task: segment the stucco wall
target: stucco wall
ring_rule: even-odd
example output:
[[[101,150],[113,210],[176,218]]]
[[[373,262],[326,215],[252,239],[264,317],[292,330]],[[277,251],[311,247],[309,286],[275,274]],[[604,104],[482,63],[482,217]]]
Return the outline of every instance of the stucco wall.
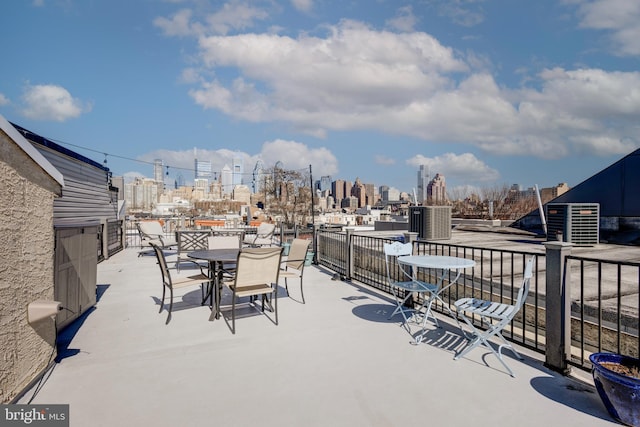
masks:
[[[0,239],[0,402],[8,403],[18,394],[48,366],[55,348],[55,324],[48,319],[34,328],[27,323],[27,304],[38,299],[52,300],[54,293],[54,262],[53,198],[61,191],[59,185],[52,179],[4,133],[0,130]]]

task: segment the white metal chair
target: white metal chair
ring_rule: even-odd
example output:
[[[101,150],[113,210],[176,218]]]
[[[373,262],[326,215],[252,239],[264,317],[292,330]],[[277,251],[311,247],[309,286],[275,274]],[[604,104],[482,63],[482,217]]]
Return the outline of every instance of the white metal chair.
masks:
[[[417,310],[406,306],[407,302],[414,292],[433,295],[437,290],[437,285],[416,280],[412,272],[405,270],[402,266],[397,264],[397,257],[408,255],[412,255],[412,244],[408,243],[404,244],[396,241],[392,243],[383,245],[388,282],[396,302],[396,308],[389,317],[389,319],[398,313],[402,314],[405,323],[409,320],[411,316],[407,317],[406,313],[411,313],[412,317]],[[397,280],[395,275],[391,275],[392,265],[398,265],[398,269],[403,273],[401,279],[409,279],[407,280]],[[425,314],[425,319],[430,314],[435,320],[435,316],[428,310]],[[404,298],[398,293],[403,290]]]
[[[454,305],[462,320],[471,328],[473,333],[470,337],[463,331],[464,336],[470,340],[467,346],[455,356],[454,360],[459,359],[481,344],[490,350],[496,356],[512,377],[516,376],[503,359],[502,348],[509,348],[520,360],[524,359],[502,335],[502,331],[513,319],[525,303],[529,291],[535,257],[531,257],[526,263],[523,281],[514,304],[509,304],[474,298],[463,298],[456,301]],[[487,326],[487,330],[482,330],[476,327],[470,318],[476,314]],[[503,343],[499,345],[497,351],[488,340],[494,336],[499,337]]]
[[[296,238],[292,241],[287,258],[283,263],[280,273],[280,278],[284,278],[285,282],[285,288],[290,297],[289,293],[287,279],[291,278],[292,279],[298,278],[300,281],[300,286],[302,303],[304,304],[305,300],[303,290],[303,275],[307,251],[311,241],[307,239]]]

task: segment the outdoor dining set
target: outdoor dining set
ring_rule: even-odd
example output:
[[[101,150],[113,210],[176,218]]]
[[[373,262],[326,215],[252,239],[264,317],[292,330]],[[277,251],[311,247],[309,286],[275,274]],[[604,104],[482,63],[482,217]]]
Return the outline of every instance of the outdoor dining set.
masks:
[[[287,254],[283,253],[285,247],[274,239],[275,224],[263,223],[258,226],[255,233],[245,234],[244,230],[223,229],[214,231],[196,230],[185,230],[175,231],[176,239],[167,239],[159,221],[140,221],[137,226],[143,242],[152,248],[160,268],[163,285],[163,289],[159,312],[166,308],[167,312],[166,325],[171,321],[174,299],[174,290],[187,287],[201,287],[201,305],[208,304],[211,309],[210,321],[223,318],[235,335],[236,313],[240,299],[245,297],[246,303],[256,307],[260,299],[260,311],[264,314],[266,309],[271,312],[273,317],[269,317],[274,324],[278,325],[278,284],[280,279],[284,279],[285,291],[289,294],[288,279],[298,279],[300,284],[299,302],[305,303],[303,289],[303,273],[310,241],[306,239],[296,238],[287,246]],[[230,303],[231,321],[222,314],[222,289],[227,289],[230,293]],[[177,259],[175,263],[176,274],[172,274],[164,251],[173,247],[177,248]],[[188,275],[180,274],[184,262],[191,268]],[[198,273],[192,275],[194,267]],[[168,300],[168,308],[164,302]]]
[[[283,278],[285,291],[290,298],[287,279],[298,279],[300,284],[299,296],[294,299],[304,304],[303,275],[311,240],[295,238],[285,246],[274,238],[275,224],[261,223],[255,233],[245,234],[244,230],[222,230],[218,233],[199,230],[182,230],[176,232],[176,239],[167,239],[159,222],[147,221],[139,223],[138,228],[143,239],[153,249],[160,267],[163,285],[160,312],[167,308],[166,325],[171,321],[175,289],[200,286],[201,292],[201,304],[211,307],[210,321],[223,318],[234,335],[236,331],[236,313],[240,305],[250,305],[271,320],[274,324],[278,325],[278,282]],[[420,324],[421,332],[415,336],[415,344],[419,344],[423,339],[430,318],[437,328],[440,324],[434,313],[434,303],[442,306],[457,323],[468,343],[454,358],[459,359],[478,346],[483,346],[493,353],[512,376],[513,372],[505,362],[501,350],[510,349],[517,358],[523,359],[501,333],[511,323],[526,301],[534,262],[533,256],[527,260],[521,285],[516,298],[509,302],[499,302],[472,297],[459,298],[450,306],[442,298],[445,291],[458,282],[465,270],[475,268],[475,260],[462,257],[413,254],[413,243],[395,242],[383,244],[387,277],[394,300],[394,308],[389,319],[398,314],[402,315],[403,325],[413,322]],[[172,275],[164,251],[170,247],[177,247],[176,274]],[[435,280],[428,280],[421,271],[436,271]],[[192,267],[188,274],[179,274],[185,262]],[[497,346],[488,341],[495,337],[502,342]],[[422,302],[417,308],[413,301],[416,296]],[[223,308],[223,292],[227,290],[226,304]],[[462,327],[460,320],[472,331],[467,333]],[[473,321],[481,318],[482,329]],[[223,312],[230,311],[230,321]]]

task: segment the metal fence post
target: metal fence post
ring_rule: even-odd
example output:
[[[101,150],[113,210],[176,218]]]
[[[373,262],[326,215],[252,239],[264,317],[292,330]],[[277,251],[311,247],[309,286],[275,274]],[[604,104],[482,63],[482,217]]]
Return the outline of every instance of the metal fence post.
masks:
[[[347,280],[351,280],[351,276],[353,268],[353,246],[351,243],[351,237],[353,233],[353,229],[346,229],[346,242],[345,240],[347,259],[346,258],[345,279]]]
[[[571,356],[571,338],[570,281],[570,269],[565,270],[565,257],[571,254],[572,244],[559,241],[545,242],[546,254],[546,296],[545,300],[546,326],[545,366],[566,376],[570,371],[570,367],[567,363]]]

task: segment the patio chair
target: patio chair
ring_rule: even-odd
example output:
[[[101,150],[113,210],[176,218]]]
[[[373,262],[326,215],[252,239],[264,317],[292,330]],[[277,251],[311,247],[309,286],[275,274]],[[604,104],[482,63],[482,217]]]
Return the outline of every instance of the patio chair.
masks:
[[[397,265],[397,257],[401,256],[412,255],[413,247],[411,243],[404,244],[397,241],[389,244],[385,243],[383,246],[385,257],[386,269],[388,282],[396,303],[396,308],[389,317],[390,319],[399,312],[406,323],[409,319],[406,314],[409,313],[413,316],[417,310],[406,305],[414,292],[422,293],[424,294],[429,293],[431,297],[437,292],[438,286],[433,284],[417,280],[411,272],[406,270],[401,265],[398,267],[402,273],[401,279],[406,280],[397,280],[391,273],[393,265]],[[435,316],[430,312],[430,305],[425,314],[425,321],[429,314],[435,319]],[[400,295],[400,291],[404,293],[404,298]]]
[[[280,278],[284,278],[285,282],[285,288],[290,297],[288,286],[287,279],[291,278],[292,279],[298,278],[300,281],[301,299],[303,304],[305,303],[303,288],[303,275],[305,264],[307,251],[311,241],[307,239],[295,238],[291,243],[288,256],[281,266],[282,268],[280,272]]]
[[[197,250],[207,249],[208,245],[207,237],[211,236],[211,231],[197,230],[176,230],[177,242],[177,254],[176,269],[179,273],[181,265],[181,262],[185,260],[186,253]]]
[[[253,247],[272,246],[274,242],[274,238],[275,230],[276,225],[271,223],[264,222],[259,225],[257,229],[256,234],[247,234],[244,236],[243,243],[248,246]]]
[[[237,304],[237,298],[250,297],[249,304],[254,306],[256,297],[261,296],[262,303],[260,308],[263,314],[265,310],[265,302],[274,314],[275,320],[270,318],[274,324],[278,325],[277,299],[278,281],[282,252],[282,247],[267,248],[243,248],[238,255],[236,271],[234,278],[223,282],[226,287],[232,292],[231,299],[231,326],[225,315],[222,316],[234,335],[236,331],[235,325]],[[214,320],[220,310],[218,299],[217,305],[211,315],[210,320]]]
[[[241,249],[242,245],[241,242],[240,235],[236,234],[237,235],[220,235],[212,236],[208,237],[208,249]],[[225,262],[220,265],[223,276],[232,277],[235,271],[236,266],[236,262]]]
[[[519,360],[523,359],[511,344],[502,336],[502,331],[513,319],[525,303],[529,291],[535,257],[531,257],[526,263],[522,285],[519,290],[514,304],[502,303],[474,298],[463,298],[456,301],[454,305],[460,317],[472,329],[472,333],[469,337],[463,330],[463,334],[470,341],[465,348],[454,356],[454,361],[459,359],[481,344],[491,351],[508,371],[511,376],[515,376],[513,372],[505,362],[502,355],[502,348],[509,348]],[[476,327],[472,321],[474,315],[479,316],[488,329],[483,330]],[[494,336],[498,336],[504,344],[499,345],[497,351],[488,340]]]
[[[145,245],[151,245],[153,244],[163,249],[167,249],[171,247],[177,246],[178,242],[173,238],[167,237],[160,222],[158,221],[141,221],[136,223],[137,228],[141,239],[141,248]],[[140,251],[138,257],[148,252],[146,251]]]
[[[169,305],[167,318],[165,324],[169,323],[171,319],[173,306],[174,290],[190,286],[200,285],[203,300],[205,293],[205,287],[211,286],[212,280],[206,272],[200,266],[200,273],[186,277],[172,278],[162,248],[154,243],[150,243],[155,253],[160,268],[163,284],[162,298],[160,302],[160,308],[159,313],[161,313],[165,304],[166,291],[169,290]]]

